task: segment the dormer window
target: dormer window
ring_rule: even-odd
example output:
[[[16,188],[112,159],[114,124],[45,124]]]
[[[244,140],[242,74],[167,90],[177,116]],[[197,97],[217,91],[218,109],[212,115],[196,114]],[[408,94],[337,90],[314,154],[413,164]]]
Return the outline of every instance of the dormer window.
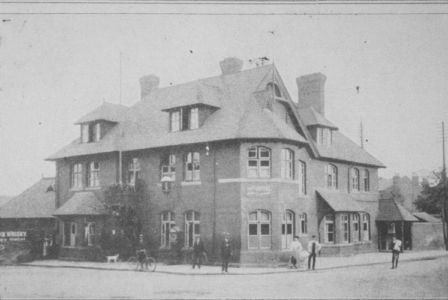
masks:
[[[316,133],[316,143],[320,145],[329,146],[333,145],[332,144],[332,130],[328,128],[324,128],[318,127]]]
[[[82,143],[87,143],[96,142],[100,141],[101,137],[101,124],[99,123],[92,123],[90,124],[85,124],[81,125],[81,137]]]
[[[275,97],[283,98],[280,90],[277,84],[271,82],[267,84],[266,88],[272,95],[273,93]]]
[[[199,128],[199,112],[197,107],[183,107],[170,112],[170,132],[174,132]]]

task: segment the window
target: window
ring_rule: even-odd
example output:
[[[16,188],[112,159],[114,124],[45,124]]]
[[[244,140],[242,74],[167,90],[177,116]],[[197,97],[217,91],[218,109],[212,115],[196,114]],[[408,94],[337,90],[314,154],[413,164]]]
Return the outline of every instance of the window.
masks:
[[[287,149],[282,149],[281,152],[281,174],[282,178],[287,179],[294,179],[294,154],[291,150]]]
[[[76,223],[72,222],[64,222],[64,231],[63,242],[64,246],[74,246],[76,245],[77,225]]]
[[[88,166],[88,187],[98,187],[100,186],[99,175],[99,163],[97,162],[90,162]]]
[[[370,216],[367,214],[363,214],[362,217],[362,240],[365,241],[369,241],[370,239]]]
[[[275,96],[276,97],[282,97],[281,91],[280,90],[277,84],[276,84],[272,82],[270,82],[269,84],[268,82],[266,89],[267,87],[267,89],[272,95],[272,92]]]
[[[101,138],[101,128],[100,123],[96,123],[94,126],[94,134],[93,141],[98,142]]]
[[[82,164],[75,164],[72,166],[71,183],[71,188],[74,189],[82,188],[82,175],[83,177],[82,170]]]
[[[248,241],[248,249],[271,249],[271,216],[270,212],[261,210],[257,210],[249,214],[248,231],[249,238]]]
[[[167,211],[168,212],[163,212],[161,215],[161,247],[164,248],[168,248],[170,245],[170,231],[175,225],[175,217],[173,212]]]
[[[81,142],[84,143],[88,143],[89,141],[89,126],[88,124],[85,124],[81,125]]]
[[[299,193],[302,195],[306,195],[306,165],[303,161],[299,161]]]
[[[200,156],[198,152],[190,152],[186,155],[185,162],[185,181],[196,181],[200,180]]]
[[[248,178],[270,178],[270,169],[271,159],[270,150],[266,148],[262,147],[253,147],[248,150]]]
[[[326,180],[327,184],[327,188],[332,189],[337,189],[337,170],[335,166],[331,165],[326,165],[325,168]]]
[[[364,190],[366,191],[370,191],[370,175],[368,170],[364,170]]]
[[[290,211],[286,211],[283,215],[282,222],[282,248],[284,249],[288,249],[290,245],[290,244],[293,240],[294,232],[294,213]]]
[[[343,237],[343,242],[349,242],[349,215],[347,214],[342,214],[341,217],[341,222]]]
[[[185,213],[185,246],[188,247],[192,247],[196,237],[201,235],[200,234],[200,216],[199,212],[195,211],[189,211]]]
[[[139,160],[138,158],[133,158],[129,165],[128,170],[128,183],[131,185],[135,185],[136,182],[139,176],[140,170],[141,170]]]
[[[165,155],[162,157],[161,164],[161,178],[168,177],[175,181],[175,167],[176,159],[175,155]]]
[[[84,226],[84,245],[87,246],[93,246],[95,243],[95,223],[85,223]]]
[[[325,242],[328,243],[334,243],[334,233],[335,235],[334,228],[334,220],[333,215],[326,215],[325,218],[325,228],[324,226],[325,234]]]
[[[170,132],[174,132],[182,130],[196,129],[199,128],[199,110],[197,107],[193,108],[184,107],[170,112]]]
[[[353,229],[353,241],[356,242],[360,240],[360,227],[359,220],[360,222],[359,214],[354,214],[352,215]]]
[[[300,214],[299,219],[300,217],[300,221],[301,233],[302,235],[306,235],[307,233],[307,217],[306,213],[302,213],[304,214]]]
[[[352,190],[359,190],[359,185],[360,181],[359,174],[359,170],[355,168],[353,168],[351,172],[352,178],[351,177],[352,183]]]
[[[332,144],[332,130],[328,128],[324,128],[318,127],[316,131],[316,143],[320,145],[329,146],[333,145]]]

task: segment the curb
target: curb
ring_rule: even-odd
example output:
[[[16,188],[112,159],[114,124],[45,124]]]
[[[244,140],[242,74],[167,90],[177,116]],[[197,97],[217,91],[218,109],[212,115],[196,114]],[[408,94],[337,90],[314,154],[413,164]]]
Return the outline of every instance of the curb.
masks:
[[[18,266],[36,267],[47,268],[57,268],[80,269],[86,269],[106,271],[138,272],[139,273],[160,273],[164,274],[193,276],[214,275],[231,275],[235,276],[242,275],[246,276],[249,275],[257,275],[280,274],[286,273],[307,272],[313,272],[306,269],[301,269],[293,271],[285,270],[263,272],[251,273],[231,273],[223,274],[219,272],[213,273],[190,273],[171,271],[157,271],[157,268],[154,272],[142,271],[138,271],[130,269],[118,269],[97,267],[79,266],[72,266],[62,265],[58,266],[48,265],[37,265],[26,263],[18,264]],[[346,265],[330,267],[325,267],[316,269],[320,271],[354,267],[370,266],[375,265],[388,264],[391,262],[372,262],[374,263],[369,263],[350,265]],[[443,255],[404,259],[400,260],[400,262],[407,262],[428,260],[432,260],[447,256],[448,256],[448,252],[447,254]]]

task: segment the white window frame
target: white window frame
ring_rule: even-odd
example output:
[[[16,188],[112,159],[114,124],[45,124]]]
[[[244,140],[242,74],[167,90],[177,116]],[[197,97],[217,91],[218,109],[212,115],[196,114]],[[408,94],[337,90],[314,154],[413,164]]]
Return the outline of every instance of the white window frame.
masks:
[[[350,224],[349,219],[350,221],[349,214],[341,214],[340,216],[341,220],[341,224],[342,240],[343,243],[350,243]]]
[[[81,127],[81,143],[88,143],[89,141],[89,124],[82,124]]]
[[[271,149],[261,146],[256,147],[252,147],[247,150],[248,161],[247,170],[247,178],[271,178]],[[268,156],[264,155],[268,154]]]
[[[199,181],[200,179],[200,156],[199,152],[188,152],[185,157],[185,172],[184,181]]]
[[[128,166],[128,184],[132,186],[135,186],[135,184],[137,181],[139,177],[139,174],[141,170],[140,161],[139,163],[139,158],[132,158],[132,159]]]
[[[192,108],[191,107],[189,114],[189,129],[195,129],[199,128],[199,109],[196,107]]]
[[[90,162],[88,165],[88,181],[87,179],[88,187],[90,188],[100,187],[99,173],[100,167],[100,163],[98,162]]]
[[[308,234],[307,229],[307,214],[305,213],[303,213],[299,215],[300,223],[300,229],[301,235],[306,235]]]
[[[169,248],[171,239],[170,234],[170,230],[175,226],[176,226],[174,213],[170,211],[165,211],[160,214],[161,222],[161,244],[160,248]]]
[[[362,240],[365,241],[370,241],[370,215],[365,213],[362,216]]]
[[[170,111],[170,130],[171,132],[175,132],[180,131],[181,127],[181,110]]]
[[[293,180],[294,178],[294,152],[291,150],[286,148],[281,150],[281,175],[283,179],[288,179]]]
[[[161,178],[168,177],[175,181],[175,172],[176,156],[172,154],[168,154],[170,155],[167,155],[162,158],[161,173]]]
[[[353,191],[359,191],[360,189],[360,173],[358,169],[356,168],[352,168],[351,174],[351,178],[352,184],[351,186]]]
[[[325,243],[335,243],[335,224],[334,215],[326,215],[324,221],[324,227]],[[332,238],[330,240],[330,234]],[[331,225],[331,229],[330,227]]]
[[[86,246],[94,246],[95,242],[95,235],[96,237],[95,230],[96,224],[93,222],[89,222],[84,224],[84,242]]]
[[[271,222],[272,222],[271,212],[264,210],[256,210],[249,213],[248,218],[248,232],[247,230],[248,238],[248,249],[271,249],[272,241],[271,243],[272,230],[272,226]],[[256,229],[256,234],[251,234],[251,227]],[[266,231],[266,225],[268,229],[268,234],[262,234],[262,228],[265,233]],[[252,221],[250,215],[254,215],[256,218]],[[251,236],[255,236],[252,240]],[[263,216],[268,218],[263,218]]]
[[[338,187],[338,172],[337,167],[331,164],[329,164],[325,166],[325,173],[326,185],[328,189],[337,189]]]
[[[360,235],[361,229],[360,231],[361,226],[360,222],[360,218],[359,214],[355,213],[353,214],[352,215],[353,233],[353,242],[359,242],[360,240]]]
[[[302,161],[299,161],[299,183],[299,194],[302,195],[306,195],[307,191],[306,182],[306,163]]]
[[[81,163],[77,163],[72,166],[71,179],[71,189],[82,189],[83,185],[82,179],[83,177],[82,165]]]
[[[364,189],[366,192],[370,191],[370,173],[366,168],[364,171]]]
[[[94,126],[94,141],[97,142],[101,140],[101,125],[100,123],[96,123]]]
[[[185,227],[185,247],[189,248],[193,247],[196,237],[200,237],[200,213],[196,211],[191,210],[184,213]]]
[[[282,235],[281,237],[282,249],[289,249],[291,242],[293,241],[295,224],[294,212],[290,210],[288,210],[282,214],[282,220],[281,231]]]

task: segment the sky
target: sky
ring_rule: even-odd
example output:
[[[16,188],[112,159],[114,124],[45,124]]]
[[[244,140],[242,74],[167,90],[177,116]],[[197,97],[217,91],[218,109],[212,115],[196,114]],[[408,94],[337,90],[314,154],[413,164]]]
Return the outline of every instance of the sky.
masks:
[[[445,120],[448,133],[448,15],[448,5],[327,5],[323,4],[295,5],[289,4],[267,5],[194,5],[94,4],[88,4],[30,4],[0,3],[0,151],[0,195],[17,195],[43,177],[55,176],[55,164],[44,160],[78,137],[80,128],[73,123],[105,101],[131,106],[140,99],[139,78],[150,73],[160,77],[160,87],[187,82],[220,74],[219,62],[227,57],[237,57],[245,61],[243,69],[254,68],[248,61],[261,57],[267,57],[274,62],[294,101],[299,97],[295,77],[321,71],[327,78],[325,89],[325,117],[338,126],[340,131],[359,144],[359,126],[362,119],[365,149],[388,167],[380,170],[380,176],[390,178],[396,173],[409,176],[416,171],[440,169],[442,162],[442,136],[441,123]]]

